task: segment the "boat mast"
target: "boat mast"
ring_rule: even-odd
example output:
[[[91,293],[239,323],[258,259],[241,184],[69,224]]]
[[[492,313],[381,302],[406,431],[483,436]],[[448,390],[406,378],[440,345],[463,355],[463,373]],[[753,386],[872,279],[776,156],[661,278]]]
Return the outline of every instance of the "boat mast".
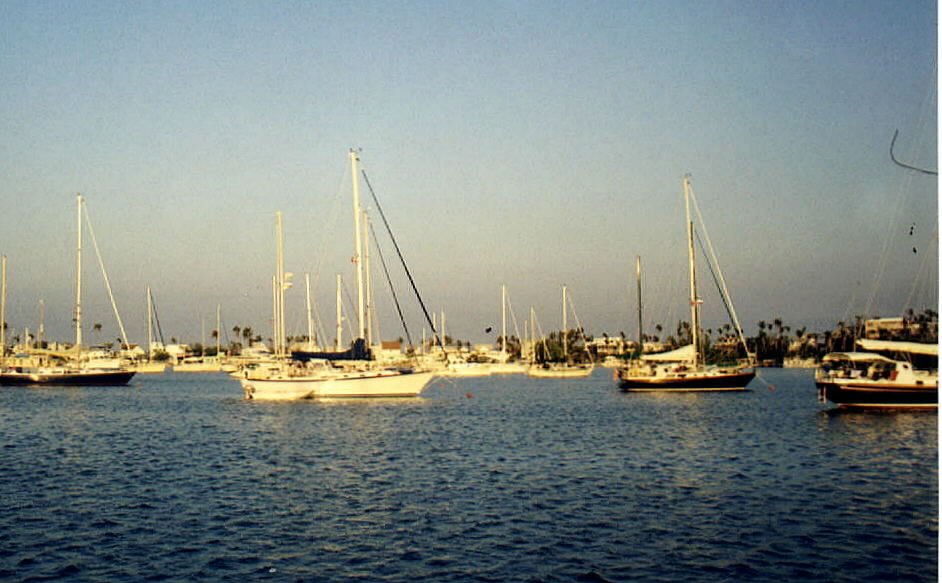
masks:
[[[147,350],[148,360],[153,359],[153,335],[152,328],[153,310],[151,296],[151,289],[147,285],[146,290],[147,320],[147,332],[148,346]]]
[[[356,152],[351,149],[349,155],[351,163],[355,236],[355,254],[353,260],[356,265],[357,285],[357,303],[358,339],[366,339],[366,334],[365,326],[364,289],[362,254],[361,212],[359,197],[359,191],[357,171],[358,156]]]
[[[308,336],[308,349],[312,350],[315,345],[314,338],[311,295],[310,280],[310,273],[305,273],[306,301],[307,324]]]
[[[276,356],[283,356],[285,352],[284,307],[285,276],[284,265],[283,234],[283,224],[281,210],[276,213],[276,221],[277,257],[274,306],[274,328],[275,336],[274,340]]]
[[[643,344],[644,340],[642,310],[642,293],[641,270],[641,258],[639,254],[636,258],[636,275],[637,287],[638,309],[638,324],[639,346],[639,355],[643,353]]]
[[[37,335],[38,337],[38,345],[41,349],[43,347],[44,339],[44,319],[45,311],[44,300],[40,299],[38,302],[39,318],[39,326]]]
[[[694,241],[694,228],[690,213],[689,188],[689,176],[685,176],[683,182],[684,190],[685,212],[687,223],[688,255],[690,288],[691,326],[691,332],[694,349],[694,366],[698,366],[701,362],[700,315],[700,305],[701,301],[697,294],[696,273]]]
[[[342,291],[342,278],[341,274],[337,274],[336,277],[336,349],[338,352],[342,350],[342,299],[341,295]]]
[[[216,317],[216,358],[219,359],[220,358],[221,340],[221,304],[217,304]]]
[[[529,335],[531,355],[531,363],[536,363],[536,345],[537,341],[536,337],[535,320],[535,312],[533,306],[531,306],[529,315],[530,325],[530,330]]]
[[[75,312],[75,324],[76,328],[75,343],[76,352],[80,354],[82,339],[81,314],[81,269],[82,265],[81,261],[82,241],[82,195],[76,194],[77,208],[77,233],[76,256],[76,289]]]
[[[1,371],[5,364],[6,338],[6,324],[5,320],[6,298],[7,285],[6,278],[6,273],[7,257],[4,255],[0,257],[0,369]]]
[[[568,362],[568,350],[567,317],[566,301],[567,299],[567,288],[564,284],[562,287],[562,338],[563,356],[564,360]]]
[[[506,285],[502,284],[501,288],[502,302],[502,310],[501,345],[502,362],[506,362],[507,358],[506,343],[507,345],[506,334]]]
[[[365,275],[366,303],[365,311],[366,323],[366,337],[367,347],[373,346],[373,286],[370,267],[370,242],[369,235],[370,229],[369,216],[366,210],[362,210],[362,215],[363,219],[364,253],[363,259]]]

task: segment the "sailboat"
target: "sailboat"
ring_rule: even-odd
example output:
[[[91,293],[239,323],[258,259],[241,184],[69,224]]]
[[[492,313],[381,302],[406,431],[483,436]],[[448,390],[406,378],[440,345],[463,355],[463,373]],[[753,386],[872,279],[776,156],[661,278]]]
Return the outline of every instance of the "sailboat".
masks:
[[[527,364],[519,360],[511,360],[511,356],[507,347],[507,310],[508,302],[506,285],[501,284],[501,324],[500,351],[492,356],[493,361],[490,366],[490,370],[491,374],[525,374],[527,371]],[[520,336],[519,329],[516,337]],[[514,319],[514,324],[516,327],[516,319]]]
[[[274,310],[276,354],[279,365],[241,371],[233,374],[240,382],[246,399],[263,400],[287,400],[321,398],[368,398],[415,397],[433,380],[434,373],[402,367],[384,368],[369,360],[349,360],[342,363],[312,358],[304,362],[288,359],[285,338],[284,313],[284,292],[290,285],[290,275],[284,271],[283,236],[279,212],[277,224],[278,247],[276,273],[274,284]],[[351,150],[349,154],[352,176],[355,247],[354,262],[356,266],[357,285],[358,337],[354,340],[352,354],[357,356],[368,355],[367,326],[365,307],[363,246],[365,237],[361,230],[363,211],[360,205],[357,166],[359,160],[356,152]]]
[[[685,176],[683,183],[687,231],[688,267],[690,294],[692,344],[664,353],[644,355],[627,366],[616,370],[616,379],[620,388],[625,391],[729,391],[746,390],[746,386],[755,376],[752,356],[746,365],[719,366],[706,364],[704,360],[700,314],[701,299],[698,295],[694,240],[694,226],[690,212],[690,187],[689,176]],[[746,347],[745,339],[724,283],[722,291],[741,342]]]
[[[563,362],[555,362],[533,363],[527,371],[528,376],[540,378],[573,378],[590,376],[594,368],[593,364],[574,363],[570,357],[568,339],[570,330],[568,329],[567,320],[568,304],[567,299],[567,286],[563,285],[562,290],[562,328],[560,332],[563,354]]]
[[[121,366],[114,368],[92,367],[82,361],[82,335],[81,312],[82,288],[81,282],[82,264],[82,224],[84,204],[84,198],[79,194],[77,198],[76,292],[75,313],[76,336],[73,348],[68,351],[35,350],[30,352],[41,363],[37,366],[7,366],[5,354],[0,359],[0,385],[11,386],[118,386],[127,385],[136,372]],[[112,302],[125,343],[127,340],[112,297]],[[105,282],[110,294],[110,285],[105,274]],[[4,297],[5,293],[5,259],[4,261]],[[5,352],[5,337],[2,343]]]
[[[155,318],[155,311],[152,292],[150,286],[147,286],[145,294],[146,298],[147,314],[147,344],[146,359],[132,363],[129,368],[137,373],[156,374],[165,372],[166,368],[166,363],[162,361],[154,359],[153,323]]]

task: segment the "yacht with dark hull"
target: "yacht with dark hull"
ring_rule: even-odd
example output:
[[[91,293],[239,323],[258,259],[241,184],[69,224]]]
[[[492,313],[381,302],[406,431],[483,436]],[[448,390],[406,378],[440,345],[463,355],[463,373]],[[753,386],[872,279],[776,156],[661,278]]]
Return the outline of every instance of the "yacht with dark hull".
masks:
[[[615,374],[619,386],[622,390],[635,392],[652,391],[742,391],[756,375],[754,369],[744,369],[738,366],[700,365],[695,364],[693,344],[682,348],[665,353],[644,355],[625,368],[617,370]]]
[[[831,353],[826,355],[816,371],[815,380],[820,401],[834,403],[840,408],[868,409],[873,408],[905,408],[938,409],[938,346],[934,344],[869,340],[861,340],[857,343],[864,349],[881,351]],[[915,362],[926,362],[926,356],[934,363],[934,368],[916,368]]]
[[[749,352],[726,286],[711,246],[712,266],[720,284],[720,290],[736,331],[748,357],[744,363],[726,366],[705,363],[700,314],[701,299],[698,293],[694,242],[695,232],[690,210],[692,194],[688,176],[683,180],[687,235],[687,242],[691,316],[691,344],[666,353],[642,355],[616,371],[614,375],[620,389],[628,392],[651,391],[743,391],[755,376],[754,357]],[[640,327],[640,257],[637,268],[639,285],[639,331]],[[643,347],[643,336],[638,343]]]
[[[82,288],[81,279],[82,269],[83,217],[87,220],[84,198],[80,194],[76,197],[77,207],[76,281],[75,288],[76,292],[74,312],[76,335],[73,348],[64,352],[35,349],[29,349],[22,357],[7,358],[5,333],[0,332],[0,386],[41,386],[45,387],[80,386],[125,386],[137,372],[119,363],[107,367],[88,362],[87,355],[82,353]],[[0,322],[4,321],[6,297],[6,257],[2,259],[2,306],[0,310]],[[112,295],[112,303],[122,337],[127,338]],[[111,289],[103,263],[99,263],[110,296]],[[100,254],[95,242],[95,249],[100,261]]]
[[[13,367],[0,372],[0,386],[37,386],[60,387],[89,386],[127,386],[135,374],[134,371],[121,370],[87,369],[68,367],[55,367],[23,368]]]

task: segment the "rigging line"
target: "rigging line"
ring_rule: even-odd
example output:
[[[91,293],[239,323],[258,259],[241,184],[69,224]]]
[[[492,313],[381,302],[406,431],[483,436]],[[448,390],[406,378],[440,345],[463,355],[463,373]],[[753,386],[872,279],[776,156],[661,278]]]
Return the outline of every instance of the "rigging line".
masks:
[[[884,235],[883,244],[875,273],[862,313],[865,317],[870,314],[880,290],[890,256],[891,245],[894,241],[894,234],[901,221],[905,204],[911,197],[907,194],[912,192],[913,175],[908,173],[901,178],[898,188],[898,196],[894,196],[896,203],[893,213],[888,219]]]
[[[160,323],[158,314],[158,310],[156,300],[153,295],[152,290],[150,293],[151,298],[151,302],[153,310],[153,318],[155,323],[156,323],[158,335],[162,346],[165,346],[165,342]],[[151,349],[148,347],[148,351]]]
[[[588,354],[590,362],[594,362],[592,355],[587,346],[588,343],[584,328],[575,309],[571,294],[567,298],[569,302],[570,306],[569,306],[576,321],[578,333],[576,338],[577,340],[580,336],[583,341],[583,349],[586,354]]]
[[[715,271],[714,271],[712,263],[707,255],[701,239],[699,232],[695,231],[695,235],[700,245],[701,254],[702,254],[710,271],[714,283],[719,293],[725,309],[726,309],[727,313],[731,320],[733,319],[733,315],[730,309],[729,303],[724,295]]]
[[[543,347],[543,360],[547,361],[549,357],[549,351],[547,345],[547,341],[535,312],[531,307],[531,316],[533,321],[532,326],[535,330],[531,330],[531,334],[536,335],[536,329],[539,331],[540,342],[534,342],[534,352],[533,357],[536,362],[536,346],[541,343]]]
[[[378,253],[383,270],[398,314],[406,336],[409,347],[413,345],[410,333],[402,311],[401,306],[390,275],[382,250],[378,244],[378,240],[372,223],[368,226],[373,234],[374,247]]]
[[[697,200],[692,188],[689,189],[691,200],[701,227],[703,231],[712,260],[715,265],[719,281],[722,287],[721,291],[721,295],[725,296],[724,301],[728,301],[728,311],[736,328],[739,338],[749,358],[755,357],[750,353],[746,339],[733,304],[713,246],[699,207]]]
[[[511,317],[518,342],[520,341],[521,337],[516,317],[512,307],[512,304],[509,298],[509,294],[508,293],[507,302],[508,308],[510,312]]]
[[[929,175],[937,176],[938,172],[936,171],[925,169],[901,162],[894,156],[894,146],[900,130],[896,129],[892,138],[889,151],[891,161],[901,167],[917,171]]]
[[[224,319],[220,318],[219,330],[217,330],[217,334],[223,335],[224,333],[225,339],[225,344],[228,345],[232,343],[231,339],[229,336],[229,331]]]
[[[119,313],[117,307],[110,282],[106,271],[94,233],[87,208],[86,202],[83,197],[82,202],[82,207],[89,232],[95,250],[99,265],[106,287],[121,334],[123,343],[125,348],[129,348],[129,342]]]
[[[575,309],[574,304],[572,300],[571,294],[567,294],[567,298],[569,306],[568,306],[572,313],[576,321],[577,326],[577,330],[579,330],[584,336],[584,330]]]
[[[316,262],[312,267],[313,283],[313,287],[316,289],[319,283],[322,269],[325,259],[328,240],[335,234],[337,220],[340,210],[342,198],[342,193],[346,175],[346,170],[344,170],[339,181],[336,191],[333,197],[332,206],[328,212],[320,246],[321,252],[316,254],[318,258]]]
[[[899,313],[904,313],[907,307],[916,308],[912,303],[918,291],[921,295],[931,289],[930,267],[931,263],[930,260],[932,253],[927,252],[923,254],[920,266],[914,279],[909,293],[905,302]],[[929,241],[929,248],[938,249],[938,226],[936,226],[933,234]],[[932,300],[930,296],[927,300]]]
[[[347,303],[344,307],[348,309],[348,313],[352,313],[354,310],[355,303],[345,281],[343,281],[342,287],[343,291],[343,295]],[[354,332],[353,327],[352,318],[348,318],[344,317],[343,320],[347,325],[347,331],[350,335],[355,340],[356,333]]]
[[[420,295],[414,280],[402,254],[401,250],[392,232],[388,221],[368,178],[365,170],[360,170],[365,182],[375,203],[388,233],[419,304],[432,331],[434,338],[448,359],[447,355],[443,342],[436,330],[425,304]]]

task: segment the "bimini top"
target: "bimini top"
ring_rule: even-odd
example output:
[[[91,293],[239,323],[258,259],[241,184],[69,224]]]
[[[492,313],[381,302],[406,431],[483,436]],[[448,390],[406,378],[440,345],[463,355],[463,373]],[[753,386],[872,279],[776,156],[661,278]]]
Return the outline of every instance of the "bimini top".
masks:
[[[938,345],[913,342],[894,341],[867,339],[858,339],[857,344],[865,350],[872,351],[891,351],[925,355],[938,356]]]
[[[825,355],[822,360],[825,362],[842,361],[862,362],[867,361],[896,362],[896,361],[875,353],[863,352],[838,352]]]
[[[642,355],[641,359],[645,361],[672,362],[686,362],[695,360],[695,352],[693,344],[690,344],[671,351],[660,353]]]

